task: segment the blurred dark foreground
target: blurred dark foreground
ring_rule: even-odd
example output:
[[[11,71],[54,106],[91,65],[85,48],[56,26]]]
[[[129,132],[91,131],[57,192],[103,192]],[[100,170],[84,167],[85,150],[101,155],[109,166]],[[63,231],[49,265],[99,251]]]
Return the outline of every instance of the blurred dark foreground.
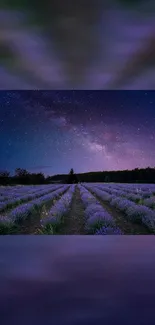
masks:
[[[155,240],[154,236],[111,236],[101,237],[65,236],[61,237],[57,236],[51,238],[50,236],[6,236],[0,238],[0,325],[10,325],[14,324],[19,325],[74,325],[119,324],[154,325],[155,294]]]
[[[42,1],[32,0],[0,0],[0,89],[73,89],[155,89],[155,0],[150,0],[46,0]]]

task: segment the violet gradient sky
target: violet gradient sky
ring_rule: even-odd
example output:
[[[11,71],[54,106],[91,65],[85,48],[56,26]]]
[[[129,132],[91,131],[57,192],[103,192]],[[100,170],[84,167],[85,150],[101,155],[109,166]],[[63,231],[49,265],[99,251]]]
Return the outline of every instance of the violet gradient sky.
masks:
[[[155,248],[153,236],[104,236],[56,236],[33,236],[1,236],[0,245],[0,277],[1,281],[0,300],[0,306],[1,324],[6,325],[10,325],[14,324],[19,325],[45,325],[101,325],[105,324],[112,325],[131,325],[154,325],[155,278]]]
[[[0,170],[6,169],[12,172],[18,167],[25,168],[31,172],[42,172],[46,175],[66,173],[73,167],[76,172],[84,172],[102,170],[113,170],[130,169],[150,166],[155,168],[155,91],[42,91],[0,91]]]

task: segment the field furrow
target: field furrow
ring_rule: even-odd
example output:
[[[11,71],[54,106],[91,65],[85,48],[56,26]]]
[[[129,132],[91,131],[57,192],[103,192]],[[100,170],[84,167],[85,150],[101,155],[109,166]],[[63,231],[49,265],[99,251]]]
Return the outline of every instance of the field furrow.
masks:
[[[74,192],[72,201],[69,213],[68,214],[66,217],[65,221],[64,226],[62,229],[61,234],[71,235],[82,234],[80,235],[85,235],[86,233],[85,227],[84,208],[81,198],[80,190],[79,189],[77,185],[75,188],[75,192]]]
[[[93,183],[84,183],[82,184],[70,184],[18,186],[6,186],[0,187],[0,234],[38,234],[61,235],[114,235],[129,234],[134,235],[155,234],[155,184],[145,184]]]
[[[97,197],[83,186],[79,186],[80,189],[82,201],[85,208],[84,214],[85,213],[86,226],[85,228],[87,232],[87,234],[106,234],[104,235],[111,234],[123,234],[121,230],[117,226],[113,217],[100,203]]]
[[[69,187],[68,185],[64,185],[59,188],[56,187],[56,189],[51,191],[46,194],[39,197],[27,203],[22,204],[13,209],[9,210],[6,214],[2,216],[1,214],[0,219],[0,231],[1,233],[9,231],[9,230],[14,232],[25,233],[27,234],[32,233],[39,227],[40,227],[40,220],[42,217],[42,215],[46,214],[52,205],[54,201],[58,199]]]
[[[140,209],[138,205],[131,201],[123,198],[114,194],[111,194],[94,186],[93,187],[86,184],[86,188],[99,200],[103,207],[104,207],[112,214],[114,218],[116,223],[124,233],[125,234],[145,234],[147,235],[152,233],[153,234],[155,229],[154,227],[155,217],[153,212],[149,209],[145,207],[144,206]]]

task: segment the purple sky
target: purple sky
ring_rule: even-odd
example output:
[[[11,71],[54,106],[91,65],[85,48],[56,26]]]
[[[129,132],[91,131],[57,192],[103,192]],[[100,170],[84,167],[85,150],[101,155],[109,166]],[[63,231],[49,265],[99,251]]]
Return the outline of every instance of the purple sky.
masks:
[[[111,170],[132,169],[138,167],[155,167],[155,152],[154,148],[155,138],[155,91],[145,91],[24,91],[11,92],[2,91],[0,95],[0,144],[1,150],[0,169],[7,169],[12,172],[18,167],[26,168],[29,171],[42,172],[48,175],[67,173],[73,167],[76,172],[84,172],[102,170]]]
[[[154,278],[155,265],[155,261],[154,257],[155,253],[154,236],[104,236],[87,236],[42,236],[23,236],[2,236],[0,243],[0,277],[1,281],[0,300],[0,306],[1,324],[6,325],[10,325],[14,324],[19,325],[49,325],[53,324],[58,325],[100,325],[104,324],[115,325],[133,324],[142,325],[154,325],[155,277]]]

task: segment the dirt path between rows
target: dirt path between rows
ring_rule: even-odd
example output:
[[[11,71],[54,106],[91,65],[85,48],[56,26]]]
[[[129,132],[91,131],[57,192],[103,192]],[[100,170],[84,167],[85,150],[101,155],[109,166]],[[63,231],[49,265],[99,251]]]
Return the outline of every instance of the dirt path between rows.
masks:
[[[24,234],[31,235],[35,234],[37,230],[41,228],[40,223],[40,217],[41,213],[35,213],[37,214],[33,214],[30,218],[25,220],[24,222],[20,224],[19,229],[20,234]]]
[[[50,200],[48,203],[44,204],[44,206],[39,209],[35,212],[29,214],[31,215],[25,220],[20,222],[19,223],[17,227],[18,227],[18,233],[21,234],[37,235],[40,233],[37,231],[42,230],[40,220],[45,217],[48,213],[50,209],[53,205],[53,200]],[[62,193],[64,194],[68,191],[66,190]],[[59,198],[56,199],[59,200]],[[61,198],[61,195],[60,196]]]
[[[70,210],[68,214],[65,218],[64,226],[62,227],[61,232],[62,235],[86,235],[85,226],[84,209],[81,198],[80,193],[80,192],[77,186],[75,188],[75,192],[74,192]]]
[[[116,208],[112,207],[111,207],[109,203],[104,201],[91,191],[89,191],[93,194],[103,207],[104,208],[106,209],[108,213],[112,215],[114,219],[116,224],[123,233],[125,235],[147,235],[151,234],[151,232],[148,228],[141,224],[133,223],[129,221],[125,218],[125,215]]]

